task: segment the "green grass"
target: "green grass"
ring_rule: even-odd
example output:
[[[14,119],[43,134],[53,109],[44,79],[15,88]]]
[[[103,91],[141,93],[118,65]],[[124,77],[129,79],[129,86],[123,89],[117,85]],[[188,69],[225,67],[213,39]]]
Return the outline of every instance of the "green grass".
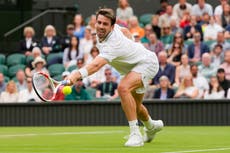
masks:
[[[125,142],[124,136],[128,135],[129,127],[4,127],[0,128],[0,153],[156,153],[171,152],[195,150],[206,150],[201,153],[213,153],[228,153],[230,152],[230,127],[210,127],[165,127],[163,131],[159,132],[154,142],[146,143],[144,147],[134,148],[129,148],[122,146]],[[226,150],[207,150],[208,149],[218,149],[220,148],[229,148]]]

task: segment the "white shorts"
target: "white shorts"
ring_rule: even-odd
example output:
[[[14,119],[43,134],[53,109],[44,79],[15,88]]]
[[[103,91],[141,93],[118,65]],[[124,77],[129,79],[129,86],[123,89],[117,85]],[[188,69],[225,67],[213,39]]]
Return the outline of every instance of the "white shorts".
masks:
[[[145,93],[146,90],[149,84],[149,80],[153,79],[154,77],[158,72],[159,68],[159,64],[157,56],[156,56],[155,53],[151,54],[153,56],[148,56],[148,58],[144,61],[136,65],[131,71],[133,71],[141,74],[142,79],[143,87],[138,88],[134,91],[136,91],[136,93],[141,94]]]

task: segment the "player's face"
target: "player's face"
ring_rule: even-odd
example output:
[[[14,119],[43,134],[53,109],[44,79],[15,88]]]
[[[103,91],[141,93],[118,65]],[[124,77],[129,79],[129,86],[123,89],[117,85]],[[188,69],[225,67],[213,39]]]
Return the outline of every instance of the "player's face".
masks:
[[[96,29],[97,35],[101,41],[103,41],[109,33],[110,33],[114,26],[112,25],[111,24],[111,20],[108,18],[102,15],[98,15],[97,21],[95,25]]]

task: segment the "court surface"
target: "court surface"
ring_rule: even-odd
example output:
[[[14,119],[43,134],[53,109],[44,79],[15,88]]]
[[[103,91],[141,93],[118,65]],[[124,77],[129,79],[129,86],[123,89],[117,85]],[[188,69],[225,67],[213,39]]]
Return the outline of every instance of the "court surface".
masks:
[[[126,140],[125,138],[128,134],[129,128],[124,126],[120,127],[102,127],[104,126],[96,127],[79,127],[0,127],[0,153],[191,153],[199,152],[204,153],[230,153],[230,127],[226,126],[210,127],[212,126],[196,127],[193,126],[189,127],[166,127],[160,132],[158,134],[156,138],[153,142],[145,144],[145,147],[135,148],[128,148],[123,146]]]

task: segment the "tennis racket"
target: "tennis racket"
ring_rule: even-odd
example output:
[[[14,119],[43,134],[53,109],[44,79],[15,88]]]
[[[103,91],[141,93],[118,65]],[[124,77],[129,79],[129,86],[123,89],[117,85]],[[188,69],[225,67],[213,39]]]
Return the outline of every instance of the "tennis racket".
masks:
[[[34,74],[32,78],[32,84],[34,89],[36,93],[39,97],[42,100],[46,102],[50,102],[55,100],[55,98],[59,95],[57,94],[62,94],[62,90],[61,90],[65,85],[69,84],[69,80],[57,81],[51,78],[48,74],[42,72],[38,72]]]

